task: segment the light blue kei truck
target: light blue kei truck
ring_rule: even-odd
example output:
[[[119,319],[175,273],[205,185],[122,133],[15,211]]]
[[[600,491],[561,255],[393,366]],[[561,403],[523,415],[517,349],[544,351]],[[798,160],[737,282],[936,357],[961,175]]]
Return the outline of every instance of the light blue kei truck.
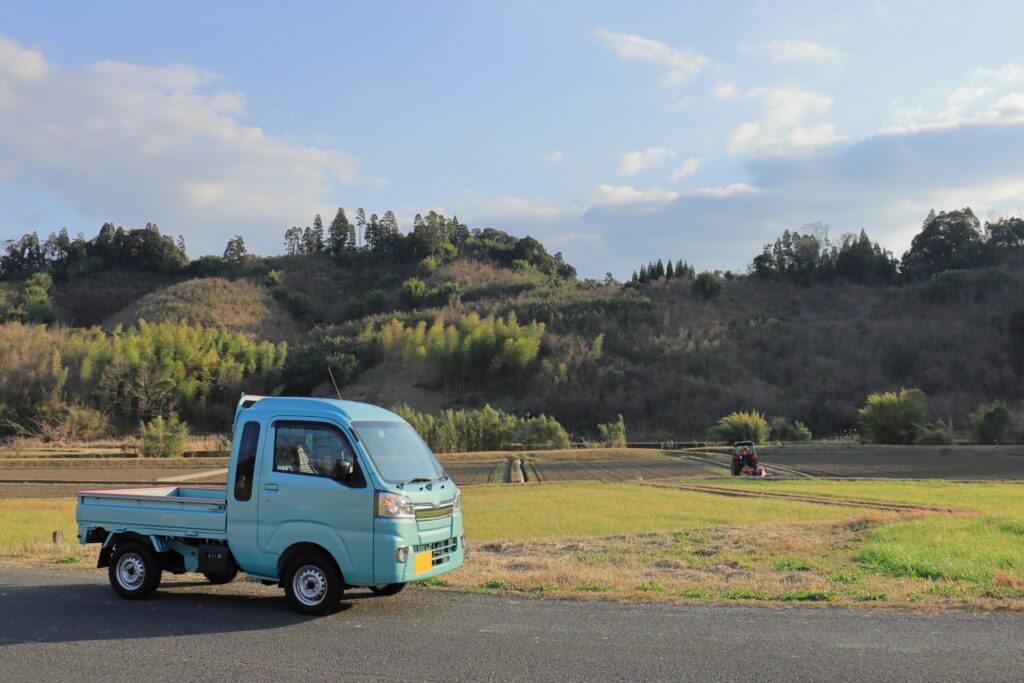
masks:
[[[239,571],[268,585],[281,585],[297,611],[320,615],[336,608],[346,587],[367,587],[379,595],[397,594],[407,583],[447,573],[463,565],[465,547],[460,492],[418,433],[400,416],[378,407],[356,402],[313,398],[243,396],[237,406],[226,488],[166,487],[77,492],[79,543],[101,543],[98,567],[107,567],[112,588],[123,598],[140,599],[154,593],[163,573],[200,572],[212,583],[229,583]]]

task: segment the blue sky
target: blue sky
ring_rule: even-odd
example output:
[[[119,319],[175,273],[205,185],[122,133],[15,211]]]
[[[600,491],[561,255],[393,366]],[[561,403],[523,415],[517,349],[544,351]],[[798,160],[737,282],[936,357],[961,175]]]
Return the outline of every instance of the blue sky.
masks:
[[[393,209],[407,230],[413,214],[434,208],[476,227],[492,226],[538,237],[589,276],[627,276],[641,261],[681,257],[701,268],[743,270],[763,242],[806,223],[823,222],[834,237],[863,228],[898,254],[906,248],[928,210],[972,206],[983,219],[1020,213],[1024,208],[1024,58],[1017,35],[1024,11],[1013,2],[715,3],[330,3],[175,3],[153,8],[140,3],[58,3],[40,11],[35,3],[6,2],[0,8],[0,238],[67,228],[92,235],[103,221],[134,227],[153,220],[166,232],[185,235],[192,255],[221,252],[228,237],[240,232],[253,252],[278,253],[286,227],[309,224],[318,211],[328,220],[338,205],[380,213]]]

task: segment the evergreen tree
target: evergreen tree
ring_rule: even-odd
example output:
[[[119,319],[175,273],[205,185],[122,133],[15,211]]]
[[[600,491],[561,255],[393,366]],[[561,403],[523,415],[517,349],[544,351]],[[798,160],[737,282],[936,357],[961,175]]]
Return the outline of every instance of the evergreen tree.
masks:
[[[673,271],[673,265],[671,259],[669,259],[665,267],[665,279],[667,280],[672,279],[674,274]]]
[[[655,273],[653,279],[657,280],[665,277],[665,269],[663,261],[659,258],[654,267]]]
[[[322,253],[325,251],[324,228],[320,214],[316,214],[314,219],[310,237],[310,253]]]
[[[372,213],[366,225],[364,236],[365,245],[368,250],[372,252],[376,252],[380,250],[382,244],[381,235],[381,231],[378,214]]]
[[[395,214],[389,210],[384,215],[379,224],[379,238],[382,248],[393,249],[397,247],[402,235]]]
[[[329,227],[328,232],[328,250],[331,255],[337,255],[349,249],[349,237],[351,232],[354,238],[353,228],[348,220],[343,207],[339,207],[336,214]]]

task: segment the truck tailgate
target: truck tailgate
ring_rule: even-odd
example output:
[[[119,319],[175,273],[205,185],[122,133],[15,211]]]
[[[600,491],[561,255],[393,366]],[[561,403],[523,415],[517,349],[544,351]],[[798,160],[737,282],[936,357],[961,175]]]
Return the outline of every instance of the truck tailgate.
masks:
[[[76,515],[80,533],[91,528],[101,527],[108,531],[130,531],[144,535],[166,535],[208,538],[224,538],[226,534],[226,502],[224,489],[189,488],[174,486],[97,491],[81,491],[76,494],[78,501]]]

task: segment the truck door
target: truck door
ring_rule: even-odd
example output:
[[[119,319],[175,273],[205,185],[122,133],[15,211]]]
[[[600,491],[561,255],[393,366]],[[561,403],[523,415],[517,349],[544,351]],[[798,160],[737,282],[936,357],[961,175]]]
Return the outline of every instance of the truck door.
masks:
[[[231,462],[227,489],[227,531],[230,549],[241,569],[248,573],[263,576],[273,576],[276,569],[275,557],[259,551],[257,535],[258,510],[257,475],[262,465],[270,457],[264,453],[270,440],[264,437],[262,426],[258,420],[250,420],[236,426],[237,449]]]
[[[347,435],[338,425],[323,421],[282,419],[273,420],[271,427],[273,442],[272,460],[263,470],[265,475],[259,487],[259,549],[277,555],[294,543],[304,542],[320,544],[335,556],[347,582],[355,583],[373,582],[373,508],[374,492],[367,484],[363,469]]]

